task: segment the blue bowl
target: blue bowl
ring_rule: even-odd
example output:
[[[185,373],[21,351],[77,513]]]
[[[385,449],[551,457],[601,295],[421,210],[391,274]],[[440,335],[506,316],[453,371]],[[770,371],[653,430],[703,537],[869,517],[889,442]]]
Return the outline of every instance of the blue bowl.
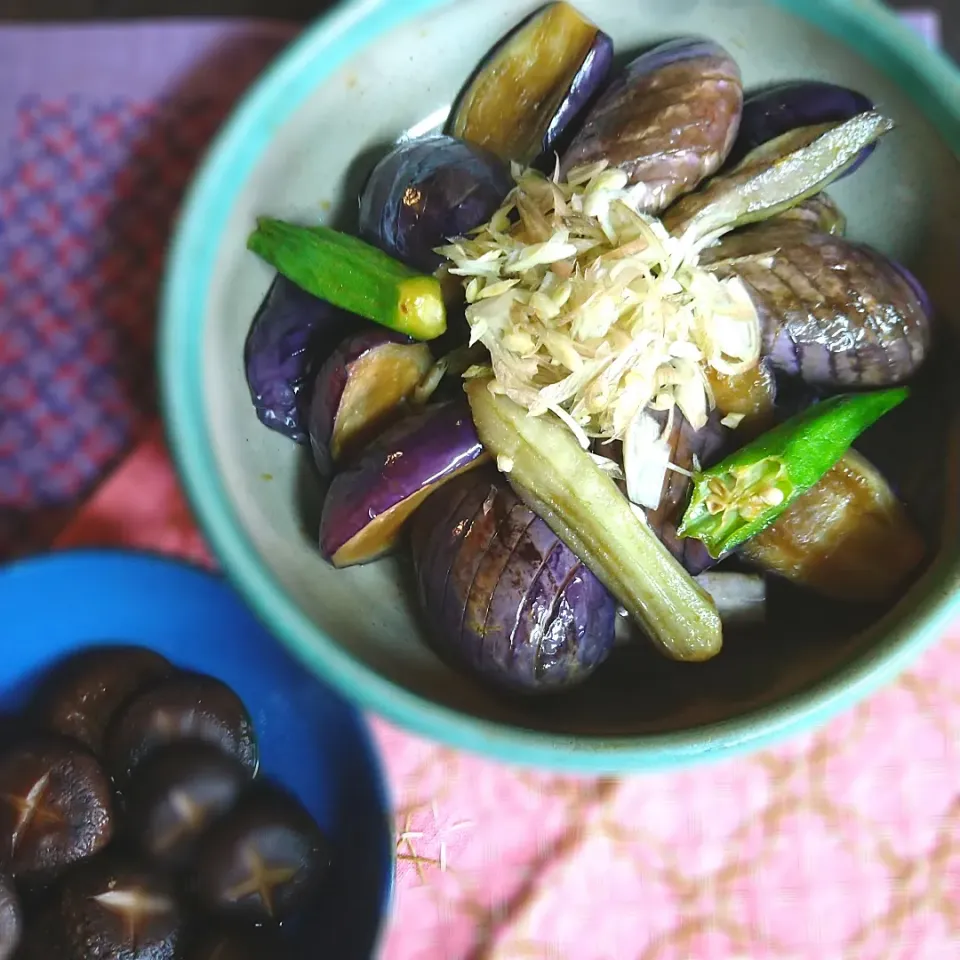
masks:
[[[119,551],[80,551],[62,553],[17,563],[0,570],[0,609],[3,627],[3,657],[0,663],[0,711],[13,712],[24,708],[43,673],[73,651],[106,642],[132,642],[152,648],[180,667],[213,675],[232,687],[243,700],[255,722],[260,748],[262,774],[277,779],[295,793],[333,840],[335,863],[325,894],[296,936],[303,956],[358,960],[374,955],[392,891],[394,850],[392,821],[384,777],[363,717],[335,693],[305,672],[266,632],[222,579],[185,565],[142,554]]]

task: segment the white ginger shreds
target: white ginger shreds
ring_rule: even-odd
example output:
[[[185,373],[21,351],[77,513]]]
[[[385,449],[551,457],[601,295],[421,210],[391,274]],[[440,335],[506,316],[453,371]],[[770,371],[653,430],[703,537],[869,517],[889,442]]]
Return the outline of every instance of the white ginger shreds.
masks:
[[[671,448],[656,419],[647,413],[641,411],[627,429],[623,443],[623,455],[624,473],[628,498],[635,504],[653,509],[659,507],[666,472],[670,464]]]
[[[754,368],[760,357],[760,322],[746,289],[737,278],[721,280],[698,265],[699,250],[670,235],[659,220],[637,211],[637,191],[622,172],[602,162],[571,170],[564,181],[513,165],[516,187],[487,224],[437,250],[449,261],[449,272],[463,278],[472,343],[480,343],[488,349],[495,388],[536,415],[554,411],[587,448],[591,439],[622,439],[641,411],[679,409],[695,429],[703,427],[714,404],[706,375],[708,367],[727,377]]]

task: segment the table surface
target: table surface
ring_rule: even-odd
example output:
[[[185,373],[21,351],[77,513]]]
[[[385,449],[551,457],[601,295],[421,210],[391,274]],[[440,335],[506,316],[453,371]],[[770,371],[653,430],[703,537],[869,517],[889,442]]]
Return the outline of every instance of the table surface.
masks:
[[[960,628],[955,630],[892,686],[822,729],[739,761],[656,776],[582,780],[514,770],[408,736],[377,720],[375,728],[395,799],[398,851],[395,909],[383,960],[525,960],[564,957],[599,960],[641,955],[648,960],[728,960],[735,956],[764,960],[917,960],[960,956]],[[171,219],[200,152],[236,94],[288,38],[287,28],[262,23],[86,29],[82,46],[72,29],[0,31],[0,192],[0,340],[5,379],[0,395],[0,549],[37,532],[39,515],[62,529],[59,546],[123,544],[211,562],[155,429],[63,529],[64,515],[141,432],[154,410],[150,387],[153,305]],[[0,15],[17,8],[32,15],[155,13],[293,13],[294,3],[208,0],[122,7],[116,0],[0,0]]]
[[[297,21],[309,21],[334,4],[334,0],[0,0],[0,20],[123,19],[141,17],[174,16],[211,16],[264,17]],[[890,0],[890,5],[896,9],[907,10],[920,7],[940,10],[943,48],[960,60],[960,3],[954,0]]]
[[[0,19],[48,20],[55,19],[93,19],[175,16],[218,17],[222,16],[259,17],[307,21],[334,4],[333,0],[0,0]]]
[[[325,9],[333,5],[332,0],[0,0],[0,19],[23,19],[38,20],[147,17],[162,16],[257,16],[304,21],[312,19]],[[898,9],[922,7],[939,9],[943,21],[943,39],[945,48],[960,60],[960,4],[953,0],[892,0],[890,5]]]

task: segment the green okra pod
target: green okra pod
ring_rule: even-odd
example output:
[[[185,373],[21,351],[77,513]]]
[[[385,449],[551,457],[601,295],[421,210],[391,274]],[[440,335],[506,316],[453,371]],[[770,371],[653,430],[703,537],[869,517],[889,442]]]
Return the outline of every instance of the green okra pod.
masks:
[[[843,456],[857,437],[881,417],[906,399],[908,391],[904,386],[883,391],[832,397],[813,406],[748,444],[713,467],[695,473],[691,499],[678,530],[679,536],[700,539],[715,559],[739,546],[769,525],[797,499],[816,484]]]
[[[432,340],[446,331],[446,313],[440,285],[436,277],[417,273],[378,249],[359,239],[323,226],[305,227],[262,216],[247,243],[247,247],[304,290],[343,309],[418,340]]]
[[[598,577],[666,656],[679,661],[704,661],[718,654],[722,645],[722,623],[712,600],[662,544],[646,522],[640,519],[614,482],[600,469],[566,426],[552,414],[536,417],[505,396],[490,393],[488,380],[472,379],[465,387],[479,438],[489,452],[495,456],[517,494]]]

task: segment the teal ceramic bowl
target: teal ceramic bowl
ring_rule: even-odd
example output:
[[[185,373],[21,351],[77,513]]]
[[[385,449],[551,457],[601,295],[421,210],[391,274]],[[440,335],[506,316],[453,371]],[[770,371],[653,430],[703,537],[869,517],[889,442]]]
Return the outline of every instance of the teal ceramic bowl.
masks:
[[[586,772],[663,768],[755,748],[821,722],[889,680],[943,630],[954,611],[960,568],[957,552],[952,409],[933,389],[904,422],[892,422],[881,459],[940,547],[928,573],[894,609],[867,622],[848,611],[814,603],[779,609],[761,641],[733,645],[707,666],[678,666],[639,649],[623,649],[590,683],[557,703],[503,701],[444,665],[423,642],[396,559],[338,572],[325,565],[315,548],[317,493],[301,449],[259,425],[249,402],[241,354],[250,318],[271,280],[270,271],[243,247],[256,214],[343,221],[356,211],[356,190],[378,155],[403,132],[430,130],[443,121],[453,97],[484,52],[538,0],[356,0],[314,24],[253,87],[218,137],[186,201],[169,261],[162,311],[161,367],[167,425],[176,461],[199,520],[230,577],[271,630],[307,667],[364,706],[419,734],[508,761]],[[613,36],[621,54],[685,32],[710,35],[736,55],[748,86],[797,77],[828,79],[864,90],[900,124],[865,168],[833,191],[850,217],[851,233],[908,263],[932,292],[945,332],[960,324],[956,287],[960,250],[960,75],[901,26],[893,15],[869,0],[577,0],[578,7]]]

